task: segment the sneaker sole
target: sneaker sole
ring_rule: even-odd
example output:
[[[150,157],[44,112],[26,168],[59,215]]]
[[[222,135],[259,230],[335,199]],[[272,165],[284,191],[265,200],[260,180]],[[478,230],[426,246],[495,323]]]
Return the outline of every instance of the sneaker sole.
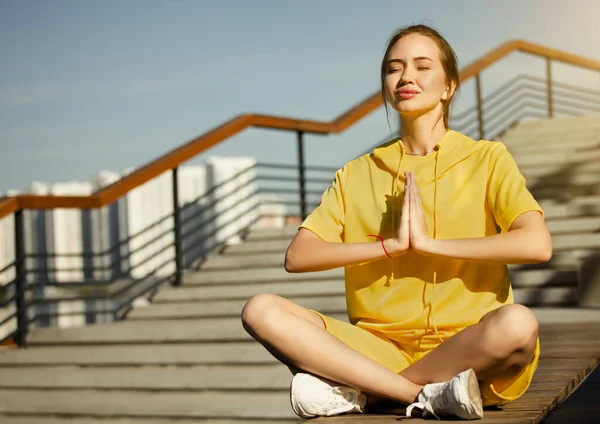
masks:
[[[478,381],[474,371],[471,369],[465,371],[463,375],[466,379],[466,384],[462,387],[466,387],[466,393],[463,393],[467,398],[469,402],[474,408],[474,410],[469,412],[469,416],[461,417],[467,419],[477,419],[483,417],[483,413],[482,400]]]

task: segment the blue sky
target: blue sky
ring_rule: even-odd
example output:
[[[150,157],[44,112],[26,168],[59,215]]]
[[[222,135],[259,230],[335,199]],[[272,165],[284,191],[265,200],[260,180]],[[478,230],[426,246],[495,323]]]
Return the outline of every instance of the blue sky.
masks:
[[[253,112],[329,121],[378,89],[378,68],[387,38],[396,28],[413,23],[431,23],[453,44],[462,67],[509,39],[518,38],[600,60],[600,3],[595,0],[466,1],[340,0],[185,0],[27,1],[0,0],[0,179],[0,192],[10,188],[25,189],[33,181],[53,182],[92,179],[101,169],[121,170],[142,165],[240,113]],[[323,137],[307,136],[307,163],[342,165],[385,137],[390,131],[382,108],[341,135]],[[207,155],[252,155],[263,161],[295,162],[295,135],[251,128],[190,162],[201,164]],[[520,72],[542,73],[543,62],[518,55],[484,74],[484,91]],[[557,65],[555,75],[563,82],[576,82],[600,90],[600,76]],[[472,87],[464,86],[457,108],[472,102]]]

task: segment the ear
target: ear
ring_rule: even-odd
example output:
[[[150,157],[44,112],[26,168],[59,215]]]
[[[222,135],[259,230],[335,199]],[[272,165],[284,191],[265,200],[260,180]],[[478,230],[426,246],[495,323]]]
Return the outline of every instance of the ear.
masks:
[[[456,86],[457,85],[455,81],[450,81],[449,87],[448,85],[446,88],[446,89],[442,95],[441,99],[444,101],[446,101],[450,98],[451,98],[454,93]]]

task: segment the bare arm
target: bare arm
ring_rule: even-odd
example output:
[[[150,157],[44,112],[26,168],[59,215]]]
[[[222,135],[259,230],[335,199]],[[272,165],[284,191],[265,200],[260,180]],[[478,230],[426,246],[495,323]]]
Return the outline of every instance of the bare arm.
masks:
[[[481,238],[445,240],[430,239],[423,249],[423,253],[469,260],[510,264],[536,263],[549,261],[552,256],[552,248],[551,237],[541,214],[535,210],[523,214],[516,219],[508,232]]]
[[[285,262],[285,270],[292,273],[322,271],[340,267],[355,265],[387,257],[385,250],[393,257],[405,253],[409,248],[409,195],[404,195],[403,205],[399,228],[396,237],[383,240],[385,251],[380,241],[357,243],[348,243],[328,242],[321,239],[318,235],[307,229],[301,227],[292,241],[286,253]]]
[[[410,243],[412,248],[420,253],[450,257],[459,259],[507,264],[538,263],[550,260],[552,253],[552,243],[550,234],[541,214],[536,211],[526,212],[515,219],[507,233],[478,238],[442,240],[432,239],[428,235],[420,198],[414,175],[410,175],[409,179],[410,201]]]
[[[287,250],[285,260],[285,270],[292,273],[303,272],[322,271],[340,267],[354,265],[380,259],[387,257],[381,245],[381,241],[358,243],[340,243],[323,241],[318,235],[304,228],[300,228]],[[383,241],[390,256],[397,253],[394,249],[394,239],[388,239]]]

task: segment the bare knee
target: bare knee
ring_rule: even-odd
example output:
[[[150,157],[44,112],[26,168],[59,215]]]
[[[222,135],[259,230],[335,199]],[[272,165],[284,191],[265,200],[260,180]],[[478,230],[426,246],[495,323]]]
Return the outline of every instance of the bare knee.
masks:
[[[493,316],[486,320],[484,325],[488,327],[490,337],[494,342],[490,344],[490,352],[493,352],[495,356],[507,357],[516,352],[521,352],[534,349],[537,340],[539,327],[538,322],[535,316],[529,309],[522,305],[516,304],[512,304],[503,306],[494,312]]]
[[[264,328],[268,323],[273,321],[273,315],[277,313],[278,301],[279,296],[266,293],[262,293],[253,296],[244,306],[242,310],[241,317],[244,328],[249,332],[257,332]]]
[[[319,316],[305,308],[277,295],[266,293],[262,293],[254,296],[247,302],[242,311],[241,317],[244,328],[252,335],[258,335],[275,332],[280,330],[289,331],[289,328],[282,328],[282,326],[290,324],[286,317],[291,314],[308,321],[322,328],[325,328],[323,322]]]

